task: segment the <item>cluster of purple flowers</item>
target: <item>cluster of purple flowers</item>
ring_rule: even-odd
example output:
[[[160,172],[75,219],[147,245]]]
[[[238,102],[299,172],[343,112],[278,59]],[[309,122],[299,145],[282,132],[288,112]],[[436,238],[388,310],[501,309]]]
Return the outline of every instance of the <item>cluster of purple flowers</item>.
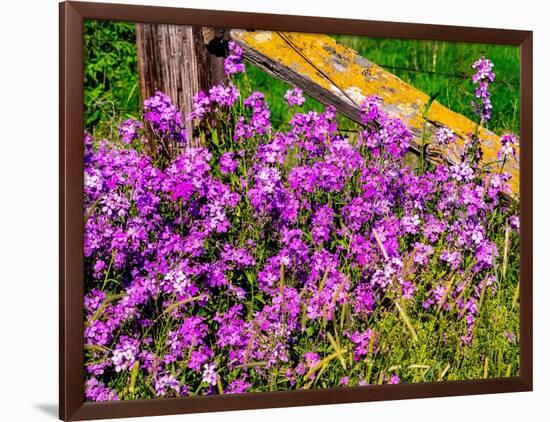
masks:
[[[162,139],[170,139],[184,144],[187,140],[187,134],[183,126],[183,119],[181,113],[173,103],[167,94],[157,91],[155,95],[144,101],[143,105],[144,111],[144,119],[150,126],[156,135]],[[128,134],[128,130],[123,126],[120,130],[121,133]]]
[[[121,137],[122,141],[128,144],[139,137],[139,131],[144,127],[142,123],[136,120],[130,118],[123,122],[120,126],[119,130],[119,134]]]
[[[475,94],[475,99],[473,102],[476,114],[480,117],[482,123],[487,121],[491,118],[492,112],[492,106],[490,98],[489,84],[494,82],[495,78],[495,74],[493,71],[493,64],[488,58],[482,57],[471,66],[477,71],[472,77],[472,82],[476,85]]]
[[[499,159],[512,158],[510,157],[517,158],[517,147],[519,146],[519,142],[517,138],[514,134],[504,134],[501,138],[501,148],[499,151]]]
[[[481,282],[487,284],[499,253],[488,219],[498,211],[513,229],[519,230],[518,217],[501,203],[501,193],[507,193],[509,176],[478,174],[466,160],[451,167],[440,164],[419,174],[402,162],[412,136],[401,120],[386,115],[379,98],[368,97],[361,106],[362,130],[354,143],[338,131],[334,107],[321,112],[295,113],[287,130],[275,132],[271,126],[269,106],[260,92],[251,93],[240,106],[238,87],[231,82],[197,94],[190,118],[199,121],[225,115],[231,124],[221,149],[219,141],[182,149],[162,167],[133,142],[143,125],[130,119],[120,127],[121,142],[85,138],[85,247],[86,269],[85,324],[87,400],[96,401],[151,397],[179,397],[191,394],[229,394],[278,388],[306,388],[316,381],[328,347],[345,348],[357,365],[370,357],[387,353],[376,324],[394,310],[395,299],[412,307],[418,302],[422,312],[443,312],[458,321],[460,341],[467,347],[474,341]],[[144,118],[156,136],[183,139],[183,118],[164,94],[159,93],[144,102]],[[228,75],[243,71],[240,48],[231,42],[225,68]],[[339,385],[367,385],[373,380],[351,370],[335,379]],[[456,284],[437,279],[432,286],[424,283],[424,274],[433,267],[450,279],[458,274]],[[477,67],[479,83],[495,78],[484,58]],[[516,138],[508,134],[502,141],[504,156],[515,155]],[[453,132],[443,128],[435,141],[445,146],[456,140]],[[291,106],[303,104],[302,92],[294,89],[285,96]],[[394,369],[379,379],[390,384],[400,383],[400,375]],[[328,336],[327,323],[343,328],[336,340]],[[129,392],[128,383],[148,385],[136,396]]]
[[[285,99],[291,107],[298,106],[302,106],[305,101],[305,99],[303,96],[303,92],[301,89],[297,88],[292,88],[294,89],[291,89],[286,92],[284,97]]]
[[[245,71],[245,66],[242,62],[243,51],[241,47],[233,41],[228,42],[228,54],[224,62],[224,68],[226,76],[230,76],[237,73],[241,73]]]
[[[233,106],[236,102],[240,94],[236,87],[230,82],[228,85],[221,83],[210,88],[208,94],[203,91],[198,92],[193,98],[193,110],[188,117],[189,120],[201,120],[213,113],[220,112]]]
[[[441,146],[446,146],[453,143],[456,139],[456,135],[452,129],[445,127],[441,127],[436,131],[436,135],[435,139],[437,144]]]

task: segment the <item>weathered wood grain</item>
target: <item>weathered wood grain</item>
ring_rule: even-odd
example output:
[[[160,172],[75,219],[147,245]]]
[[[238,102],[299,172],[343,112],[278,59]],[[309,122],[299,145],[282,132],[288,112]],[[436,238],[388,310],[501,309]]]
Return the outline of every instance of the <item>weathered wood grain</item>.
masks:
[[[224,79],[223,58],[211,53],[204,38],[207,31],[197,27],[161,24],[149,24],[137,23],[136,28],[136,42],[137,46],[139,79],[142,98],[145,99],[153,95],[155,91],[159,90],[168,94],[174,103],[185,117],[192,109],[192,101],[194,94],[201,90],[206,90],[214,84]],[[191,131],[192,127],[188,127],[190,141],[194,143]]]
[[[359,105],[367,96],[376,95],[382,99],[382,106],[389,115],[403,119],[413,134],[414,138],[411,148],[419,152],[424,130],[428,131],[428,140],[432,140],[436,129],[445,126],[453,129],[458,137],[456,145],[446,149],[443,159],[452,162],[456,162],[463,147],[465,139],[476,130],[476,123],[433,100],[426,114],[429,96],[406,83],[396,76],[325,35],[267,31],[232,30],[230,36],[243,48],[246,59],[276,77],[301,88],[309,95],[322,103],[335,105],[339,112],[354,120],[359,122]],[[480,126],[478,134],[482,140],[483,161],[490,171],[500,172],[500,164],[496,164],[498,151],[500,146],[500,136]],[[504,170],[512,175],[511,185],[513,196],[517,198],[519,191],[519,162],[515,160],[507,160]],[[433,160],[440,160],[442,151],[429,147],[426,154]]]

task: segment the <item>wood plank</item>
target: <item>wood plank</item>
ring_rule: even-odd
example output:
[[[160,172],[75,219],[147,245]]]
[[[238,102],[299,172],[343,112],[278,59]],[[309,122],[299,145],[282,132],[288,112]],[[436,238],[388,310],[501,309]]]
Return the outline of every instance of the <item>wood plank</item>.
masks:
[[[376,95],[382,99],[382,107],[390,115],[402,119],[414,136],[411,146],[412,150],[420,151],[421,139],[424,128],[429,131],[428,140],[432,139],[438,127],[446,126],[453,129],[457,135],[457,143],[446,150],[445,155],[435,147],[428,148],[427,156],[434,161],[443,159],[452,163],[457,162],[466,138],[476,131],[476,123],[444,106],[437,101],[433,101],[425,117],[425,109],[430,100],[429,96],[406,83],[396,76],[358,54],[353,50],[336,42],[333,38],[325,35],[287,32],[232,30],[230,36],[243,48],[245,58],[270,74],[302,89],[310,96],[325,104],[333,104],[339,112],[360,123],[359,105],[367,96]],[[479,135],[482,140],[483,161],[491,171],[500,172],[500,164],[495,163],[500,145],[500,137],[483,127],[479,127]],[[511,183],[512,195],[517,199],[519,192],[519,160],[509,159],[503,169],[512,175]]]

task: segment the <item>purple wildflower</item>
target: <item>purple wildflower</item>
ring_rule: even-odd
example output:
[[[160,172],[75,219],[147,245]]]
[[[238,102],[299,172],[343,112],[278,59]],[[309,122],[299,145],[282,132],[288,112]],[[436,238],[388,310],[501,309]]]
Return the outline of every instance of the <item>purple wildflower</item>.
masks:
[[[164,397],[170,395],[172,392],[176,397],[180,395],[180,389],[181,391],[180,383],[172,374],[167,373],[160,376],[155,379],[155,386],[154,386],[157,397]]]
[[[246,381],[246,379],[237,379],[233,381],[232,381],[224,392],[226,394],[239,394],[247,392],[248,390],[252,385],[250,382]]]
[[[473,180],[475,176],[474,171],[467,163],[464,162],[453,165],[451,168],[451,174],[454,179],[460,182],[467,182]]]
[[[325,242],[329,240],[330,233],[333,227],[334,212],[332,208],[328,206],[321,206],[315,213],[313,217],[312,224],[312,235],[315,242],[320,243]]]
[[[499,159],[505,159],[511,157],[517,157],[517,148],[519,144],[517,137],[513,134],[506,134],[501,137],[500,143],[501,141],[501,148],[498,153]]]
[[[216,366],[215,362],[214,362],[210,364],[204,364],[203,368],[202,377],[202,381],[208,384],[212,385],[216,385],[218,381],[218,376],[215,370]]]
[[[490,98],[489,84],[494,82],[495,78],[495,75],[492,69],[494,64],[488,59],[484,57],[483,56],[471,66],[477,71],[472,77],[473,84],[477,85],[475,89],[475,99],[472,103],[475,109],[475,113],[480,117],[482,123],[486,122],[491,118],[492,112],[492,106]]]
[[[139,129],[143,129],[143,124],[140,122],[130,118],[126,120],[120,125],[119,129],[119,133],[121,136],[124,143],[128,144],[139,137]]]
[[[187,136],[183,126],[183,119],[180,112],[172,102],[169,96],[157,90],[155,95],[145,100],[143,104],[144,108],[144,118],[150,125],[153,130],[161,137],[167,137],[179,142],[187,142]]]
[[[243,51],[241,47],[233,41],[228,42],[228,48],[229,52],[227,56],[224,61],[224,68],[226,76],[230,76],[236,73],[240,73],[244,72],[245,68],[244,64],[242,63],[242,59]]]
[[[222,154],[220,158],[220,171],[223,173],[233,173],[237,167],[238,165],[238,161],[233,158],[233,154],[229,152]]]
[[[505,331],[503,334],[506,339],[511,343],[514,344],[516,343],[516,337],[513,331],[509,330],[511,331]]]
[[[127,370],[131,368],[135,362],[139,351],[139,340],[126,336],[122,336],[119,341],[114,350],[112,354],[112,361],[114,365],[116,372]]]
[[[455,142],[457,137],[453,130],[447,127],[440,127],[436,132],[436,141],[438,145],[442,146],[446,146],[451,144]]]
[[[103,382],[99,382],[95,377],[91,377],[86,383],[86,389],[85,394],[88,401],[96,402],[100,402],[111,401],[119,400],[118,395],[115,390],[105,387],[105,384]]]
[[[520,226],[520,221],[519,216],[515,215],[509,218],[510,227],[518,232],[519,232]]]
[[[388,384],[399,384],[401,382],[400,378],[398,374],[393,374],[388,382]]]
[[[298,106],[302,106],[305,101],[305,99],[303,96],[303,91],[298,88],[295,88],[287,90],[284,96],[285,99],[291,107]]]

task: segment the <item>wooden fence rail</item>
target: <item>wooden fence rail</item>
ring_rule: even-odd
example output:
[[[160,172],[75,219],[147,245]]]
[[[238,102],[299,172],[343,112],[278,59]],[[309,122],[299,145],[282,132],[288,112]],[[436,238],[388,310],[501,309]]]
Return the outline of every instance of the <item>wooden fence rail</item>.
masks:
[[[359,105],[366,96],[377,95],[382,99],[382,107],[389,115],[401,118],[411,131],[414,137],[411,148],[419,153],[424,131],[429,131],[428,138],[432,140],[436,129],[443,126],[451,128],[458,136],[456,144],[444,152],[428,147],[427,156],[433,160],[445,160],[452,163],[457,161],[467,135],[476,132],[476,123],[442,105],[438,101],[433,101],[426,112],[430,100],[429,96],[406,83],[396,76],[380,67],[326,35],[265,31],[231,30],[230,37],[242,47],[247,60],[274,76],[300,88],[306,93],[320,102],[334,105],[338,111],[353,120],[359,122]],[[500,147],[500,137],[481,126],[478,133],[482,141],[483,163],[492,171],[497,172],[501,171],[500,163],[496,163],[498,151]],[[507,160],[504,170],[512,175],[511,185],[513,198],[517,198],[519,193],[519,160]]]

